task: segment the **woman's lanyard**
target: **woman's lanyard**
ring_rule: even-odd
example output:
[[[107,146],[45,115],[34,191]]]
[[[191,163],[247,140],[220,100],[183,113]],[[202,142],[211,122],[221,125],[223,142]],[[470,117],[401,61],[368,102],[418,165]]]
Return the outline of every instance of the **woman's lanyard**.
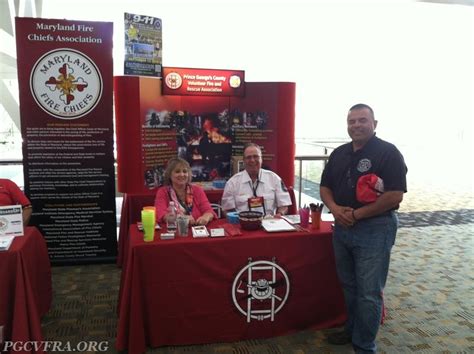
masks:
[[[193,205],[193,199],[192,190],[190,185],[187,185],[185,189],[185,201],[182,201],[178,196],[175,190],[171,187],[173,191],[173,193],[176,197],[176,199],[184,210],[186,215],[190,215],[192,211]],[[170,189],[168,191],[170,200],[173,200]]]

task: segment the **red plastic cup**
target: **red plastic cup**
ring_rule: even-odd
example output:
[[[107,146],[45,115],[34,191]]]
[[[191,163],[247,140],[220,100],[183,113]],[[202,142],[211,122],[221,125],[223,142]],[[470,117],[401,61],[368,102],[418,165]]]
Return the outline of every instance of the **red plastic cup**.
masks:
[[[300,226],[304,228],[307,228],[309,224],[309,209],[301,208],[300,210],[299,208],[300,222]]]

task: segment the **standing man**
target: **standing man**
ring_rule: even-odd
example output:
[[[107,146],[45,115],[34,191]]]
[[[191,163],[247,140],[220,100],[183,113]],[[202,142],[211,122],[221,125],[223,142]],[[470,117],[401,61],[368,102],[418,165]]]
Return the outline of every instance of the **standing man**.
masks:
[[[375,340],[381,320],[383,301],[382,295],[388,273],[391,249],[394,243],[398,224],[398,218],[395,212],[398,208],[407,189],[406,184],[407,169],[402,155],[394,145],[375,137],[376,122],[372,108],[364,104],[357,104],[350,108],[347,118],[348,133],[352,141],[339,147],[333,151],[322,174],[320,192],[322,200],[334,216],[335,220],[333,243],[337,272],[343,289],[348,318],[343,331],[329,335],[328,340],[330,344],[352,344],[356,353],[376,353]],[[363,185],[363,181],[372,176],[379,181],[378,185]],[[374,198],[370,202],[362,195],[364,191],[372,192]],[[373,192],[377,187],[380,196]],[[380,182],[383,182],[383,190],[380,190]]]
[[[243,158],[245,170],[236,174],[227,181],[222,198],[222,207],[226,212],[233,211],[244,211],[251,210],[260,211],[268,215],[283,215],[287,213],[291,200],[287,188],[279,176],[271,171],[261,168],[262,162],[262,152],[260,147],[254,143],[250,143],[245,145],[243,153]]]

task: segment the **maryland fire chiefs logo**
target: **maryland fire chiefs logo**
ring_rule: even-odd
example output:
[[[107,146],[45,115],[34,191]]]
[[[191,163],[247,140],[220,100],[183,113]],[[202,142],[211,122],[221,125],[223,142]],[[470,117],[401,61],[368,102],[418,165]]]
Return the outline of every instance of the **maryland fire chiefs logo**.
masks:
[[[103,89],[103,82],[100,72],[94,62],[84,54],[78,51],[67,48],[63,48],[48,52],[41,57],[35,64],[30,76],[30,87],[34,98],[38,105],[47,113],[57,118],[70,120],[80,118],[91,112],[96,106],[100,100]]]
[[[277,264],[274,258],[271,262],[263,260],[254,262],[249,258],[248,264],[239,271],[234,280],[232,288],[232,296],[234,304],[239,311],[245,316],[248,323],[253,319],[260,321],[267,319],[274,321],[276,314],[282,309],[286,302],[290,291],[290,284],[288,276],[283,268]]]

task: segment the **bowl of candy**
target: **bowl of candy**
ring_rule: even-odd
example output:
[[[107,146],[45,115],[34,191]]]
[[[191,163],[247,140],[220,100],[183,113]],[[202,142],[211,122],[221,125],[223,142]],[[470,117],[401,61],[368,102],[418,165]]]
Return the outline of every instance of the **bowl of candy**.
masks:
[[[262,222],[263,217],[263,213],[258,211],[244,211],[239,213],[239,221],[242,229],[247,230],[255,230],[260,229]]]

